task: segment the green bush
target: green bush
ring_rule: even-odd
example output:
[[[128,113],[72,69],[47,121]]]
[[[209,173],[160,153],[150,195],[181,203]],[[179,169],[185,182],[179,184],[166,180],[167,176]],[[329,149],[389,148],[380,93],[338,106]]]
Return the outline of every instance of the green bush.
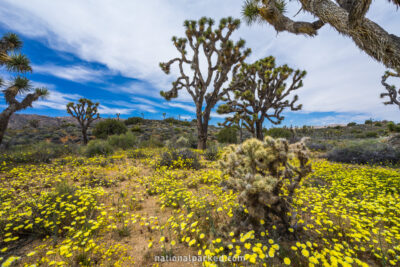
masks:
[[[375,122],[375,124],[374,125],[378,127],[381,127],[382,125],[382,123],[380,122]]]
[[[365,120],[365,124],[373,124],[373,122],[370,118],[369,120]]]
[[[216,135],[218,142],[223,143],[228,143],[233,144],[237,143],[237,128],[233,127],[225,127],[221,129]]]
[[[284,128],[271,128],[265,131],[265,135],[270,136],[274,138],[284,138],[288,139],[292,137],[293,134],[291,130],[287,128],[283,127]]]
[[[91,140],[88,144],[84,152],[87,157],[92,157],[97,155],[101,155],[105,156],[110,155],[113,153],[113,148],[107,141],[103,140]]]
[[[390,132],[400,132],[400,127],[399,123],[397,126],[394,122],[388,122],[387,127]]]
[[[124,122],[125,125],[133,125],[142,123],[144,120],[143,118],[139,117],[131,117],[127,119]]]
[[[378,137],[378,133],[373,131],[369,131],[371,132],[367,132],[364,134],[366,138],[376,138]]]
[[[164,146],[164,145],[161,141],[157,139],[152,136],[149,140],[143,141],[139,143],[139,148],[159,148]]]
[[[93,135],[97,137],[103,139],[107,139],[108,136],[115,135],[123,134],[127,132],[127,128],[123,122],[113,119],[107,119],[97,123],[94,130],[93,131]]]
[[[356,126],[358,124],[355,122],[351,122],[346,125],[350,127],[352,126]]]
[[[125,133],[127,134],[116,135],[110,136],[107,140],[108,143],[113,147],[120,148],[124,150],[131,148],[138,144],[136,136],[130,132]]]

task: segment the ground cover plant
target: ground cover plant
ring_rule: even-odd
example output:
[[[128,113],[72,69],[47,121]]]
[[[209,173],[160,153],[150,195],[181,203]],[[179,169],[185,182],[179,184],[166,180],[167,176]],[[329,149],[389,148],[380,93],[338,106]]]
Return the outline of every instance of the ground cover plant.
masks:
[[[217,256],[219,261],[213,261],[195,262],[194,266],[342,266],[398,266],[400,253],[400,171],[394,168],[334,163],[321,159],[310,159],[313,171],[301,179],[299,186],[293,192],[291,210],[287,216],[291,219],[284,235],[279,220],[258,218],[257,227],[251,228],[235,227],[238,211],[245,215],[253,211],[246,201],[239,201],[241,193],[229,186],[230,175],[221,172],[218,161],[209,161],[201,151],[192,151],[202,164],[198,169],[188,168],[185,161],[178,157],[173,167],[158,165],[168,148],[132,149],[118,150],[112,155],[91,157],[65,156],[44,164],[18,163],[3,160],[0,169],[0,197],[1,201],[0,224],[0,260],[4,266],[97,266],[104,265],[127,266],[153,266],[161,263],[154,261],[180,255]],[[289,195],[286,182],[280,196]],[[298,160],[293,159],[292,165],[300,164]]]

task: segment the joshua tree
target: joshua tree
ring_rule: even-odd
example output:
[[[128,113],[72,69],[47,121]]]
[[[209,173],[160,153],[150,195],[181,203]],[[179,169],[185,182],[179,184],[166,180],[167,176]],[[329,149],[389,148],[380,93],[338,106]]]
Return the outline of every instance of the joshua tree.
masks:
[[[100,117],[98,111],[98,109],[99,103],[93,103],[90,99],[80,98],[76,104],[72,102],[68,103],[67,106],[67,111],[72,117],[76,118],[81,128],[83,139],[83,143],[86,145],[88,142],[87,131],[91,123]]]
[[[37,88],[31,93],[27,93],[32,91],[32,86],[28,79],[22,75],[32,71],[29,60],[26,56],[19,53],[14,53],[22,47],[22,43],[17,35],[9,33],[3,36],[0,40],[0,67],[4,66],[8,71],[16,73],[16,75],[8,84],[6,88],[2,90],[6,104],[9,105],[0,114],[0,145],[1,143],[9,122],[11,115],[18,111],[31,107],[34,102],[39,99],[48,95],[48,90],[44,88]],[[26,94],[22,100],[17,100],[17,96],[21,94]],[[4,86],[4,82],[0,77],[0,87]]]
[[[173,37],[172,41],[179,53],[179,57],[173,59],[166,63],[160,63],[160,67],[168,75],[172,64],[177,63],[179,67],[180,75],[175,82],[172,83],[172,90],[165,92],[161,91],[161,95],[168,100],[178,97],[178,91],[185,88],[191,96],[196,106],[196,111],[198,138],[198,149],[205,149],[208,131],[208,126],[211,110],[226,92],[222,88],[224,83],[228,80],[228,76],[234,66],[244,60],[251,53],[250,49],[244,49],[245,41],[242,39],[235,43],[230,39],[232,33],[240,26],[240,20],[229,17],[221,19],[219,26],[215,29],[213,29],[214,20],[204,17],[197,21],[184,21],[186,37],[182,38]],[[201,57],[204,58],[205,65],[201,66]],[[192,51],[188,55],[187,47]],[[191,70],[189,75],[187,69]]]
[[[382,63],[387,67],[400,71],[400,37],[390,34],[377,24],[365,17],[372,1],[370,0],[336,0],[336,2],[329,0],[321,0],[317,1],[309,0],[299,0],[303,10],[318,18],[313,22],[294,21],[285,15],[286,7],[286,0],[246,0],[243,9],[243,14],[249,23],[257,21],[264,21],[272,25],[277,32],[287,31],[296,34],[301,34],[309,36],[313,36],[317,35],[319,29],[327,23],[340,33],[351,38],[358,47],[376,60]],[[388,0],[399,7],[400,5],[400,0]]]
[[[121,113],[116,113],[117,119],[119,121]]]
[[[259,140],[263,140],[263,124],[266,119],[274,124],[280,124],[284,117],[281,113],[284,109],[289,108],[293,111],[300,110],[302,106],[295,104],[299,97],[296,94],[290,102],[287,98],[292,91],[299,89],[303,85],[302,80],[307,72],[298,70],[295,71],[286,65],[276,67],[274,57],[271,56],[266,58],[259,60],[252,64],[243,64],[238,68],[234,69],[233,77],[228,94],[224,98],[226,102],[218,107],[218,113],[224,114],[234,113],[232,117],[227,117],[225,123],[228,124],[236,123],[242,118],[245,128],[249,131]],[[287,87],[286,80],[291,78],[291,85]]]
[[[143,112],[141,113],[143,120],[144,118],[144,113]]]
[[[162,115],[163,115],[163,118],[165,121],[166,115],[165,111]]]
[[[399,73],[395,73],[387,71],[383,76],[382,79],[382,85],[386,88],[387,92],[380,95],[381,98],[388,97],[389,97],[389,101],[383,103],[386,105],[393,104],[398,106],[400,110],[400,87],[398,90],[394,85],[390,85],[387,83],[387,79],[390,77],[400,77],[400,71]]]

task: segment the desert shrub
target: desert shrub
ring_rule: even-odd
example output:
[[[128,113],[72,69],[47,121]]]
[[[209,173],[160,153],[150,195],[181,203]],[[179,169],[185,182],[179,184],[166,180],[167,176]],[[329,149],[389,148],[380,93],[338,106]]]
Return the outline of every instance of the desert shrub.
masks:
[[[127,132],[127,128],[123,122],[113,119],[106,119],[106,120],[98,122],[95,127],[92,134],[98,138],[105,139],[107,139],[108,136],[115,135],[123,134]]]
[[[293,134],[291,130],[287,128],[271,128],[265,131],[265,135],[270,136],[274,138],[284,138],[288,139],[292,137]]]
[[[369,120],[365,120],[365,124],[373,124],[373,122],[370,118]]]
[[[50,143],[43,141],[32,145],[21,145],[12,147],[12,150],[3,151],[0,155],[0,162],[4,161],[10,163],[50,163],[52,159],[53,159],[67,155],[77,153],[77,145],[66,145]]]
[[[306,144],[308,149],[315,151],[326,151],[330,148],[329,147],[326,143],[312,142],[307,142]]]
[[[119,135],[115,135],[111,136],[107,139],[107,142],[113,147],[120,148],[124,150],[131,148],[138,144],[136,136],[130,132],[127,132],[127,133]]]
[[[172,169],[176,168],[187,169],[198,169],[201,167],[198,154],[189,149],[184,149],[180,150],[170,150],[163,153],[160,160],[157,164],[157,167],[165,166]]]
[[[141,149],[134,149],[136,150],[132,150],[127,153],[127,157],[129,158],[138,159],[146,158],[147,156],[145,152]]]
[[[336,162],[348,163],[361,164],[377,164],[381,165],[392,164],[398,164],[400,160],[400,151],[395,149],[387,144],[383,143],[376,142],[370,141],[363,141],[359,142],[353,142],[349,143],[342,147],[338,147],[329,152],[326,156],[328,160]]]
[[[218,142],[223,143],[227,143],[232,144],[237,143],[237,128],[233,127],[225,127],[221,129],[216,135]]]
[[[375,124],[374,125],[378,127],[381,127],[382,125],[382,123],[380,122],[375,122]]]
[[[358,124],[355,122],[351,122],[346,125],[350,127],[352,126],[356,126]]]
[[[374,131],[371,131],[367,132],[364,134],[365,138],[376,138],[378,137],[378,133]]]
[[[391,132],[400,132],[400,127],[399,123],[397,126],[394,122],[388,122],[387,125],[388,130]]]
[[[144,120],[143,118],[139,117],[131,117],[127,119],[124,122],[125,125],[133,125],[142,123]]]
[[[238,201],[242,205],[248,210],[243,213],[243,207],[239,208],[233,220],[233,225],[237,226],[237,231],[246,231],[249,229],[256,229],[263,227],[260,223],[261,219],[270,224],[279,226],[278,230],[287,232],[291,222],[290,211],[290,203],[295,190],[299,185],[301,181],[311,170],[307,148],[304,141],[290,145],[286,139],[275,139],[267,136],[264,141],[253,139],[246,140],[242,145],[231,145],[225,148],[219,162],[220,168],[224,175],[229,175],[227,186],[239,192]],[[292,158],[296,160],[289,163]],[[282,193],[285,187],[285,194]],[[299,162],[294,165],[293,162]]]
[[[164,122],[174,124],[174,125],[189,126],[191,125],[191,123],[187,121],[183,121],[172,118],[167,118],[163,120]]]
[[[113,148],[107,141],[103,140],[90,140],[84,152],[87,157],[92,157],[98,155],[105,155],[103,156],[111,155],[113,152]]]
[[[142,130],[140,126],[133,126],[131,129],[132,132],[142,132]]]
[[[188,147],[189,145],[189,141],[186,137],[182,136],[178,138],[176,142],[177,147],[181,148]]]
[[[162,142],[158,139],[152,136],[151,136],[149,140],[146,140],[139,143],[139,148],[159,148],[164,146],[163,142]]]

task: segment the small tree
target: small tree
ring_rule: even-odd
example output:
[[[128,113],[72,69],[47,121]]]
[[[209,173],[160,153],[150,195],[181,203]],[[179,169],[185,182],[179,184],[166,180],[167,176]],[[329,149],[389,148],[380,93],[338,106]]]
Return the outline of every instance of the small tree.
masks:
[[[76,104],[72,102],[68,103],[67,106],[67,111],[72,117],[76,118],[81,128],[83,139],[83,143],[86,145],[88,142],[87,131],[91,123],[96,120],[100,118],[98,111],[98,109],[99,103],[94,103],[90,100],[85,98],[81,98]]]
[[[121,113],[116,113],[117,119],[119,122],[120,118]]]
[[[298,70],[295,71],[286,65],[276,67],[274,57],[270,56],[251,64],[241,64],[240,69],[235,68],[229,92],[224,99],[226,102],[218,107],[218,113],[223,114],[234,113],[232,117],[225,118],[227,124],[236,122],[240,119],[243,119],[244,127],[260,140],[263,140],[263,124],[266,119],[274,124],[280,124],[285,117],[280,113],[287,108],[293,111],[300,110],[302,106],[295,104],[299,97],[296,94],[290,102],[287,98],[291,92],[298,89],[303,86],[302,80],[307,72]],[[285,81],[291,78],[291,83],[288,87]]]
[[[165,121],[166,115],[165,111],[162,115],[163,115],[163,118]]]
[[[0,145],[2,141],[11,115],[18,111],[23,110],[29,107],[32,107],[33,102],[48,95],[48,90],[44,88],[36,88],[33,93],[27,93],[32,91],[32,86],[28,79],[22,75],[32,71],[29,60],[26,56],[19,53],[14,52],[22,47],[22,43],[17,35],[9,33],[3,36],[0,40],[0,67],[4,66],[8,71],[17,73],[16,77],[9,81],[9,86],[5,89],[2,90],[6,104],[9,105],[0,114]],[[19,94],[26,94],[22,100],[16,100]],[[0,87],[2,87],[5,83],[0,77]]]
[[[234,31],[240,26],[240,20],[229,17],[221,19],[218,29],[213,30],[214,21],[210,18],[203,17],[198,21],[185,21],[184,25],[186,29],[186,38],[181,38],[173,37],[172,40],[180,55],[166,63],[160,63],[160,67],[168,75],[172,64],[177,63],[179,67],[180,76],[172,84],[172,90],[160,94],[167,100],[178,97],[178,92],[183,89],[187,90],[196,105],[197,128],[198,134],[198,149],[205,149],[208,132],[208,125],[212,108],[213,108],[226,92],[222,88],[224,84],[228,79],[228,76],[234,66],[244,60],[251,53],[250,49],[244,50],[245,40],[240,40],[235,43],[229,39]],[[201,68],[201,58],[205,58],[205,68]],[[190,58],[188,53],[187,48],[191,49]],[[192,73],[188,74],[189,67]]]

